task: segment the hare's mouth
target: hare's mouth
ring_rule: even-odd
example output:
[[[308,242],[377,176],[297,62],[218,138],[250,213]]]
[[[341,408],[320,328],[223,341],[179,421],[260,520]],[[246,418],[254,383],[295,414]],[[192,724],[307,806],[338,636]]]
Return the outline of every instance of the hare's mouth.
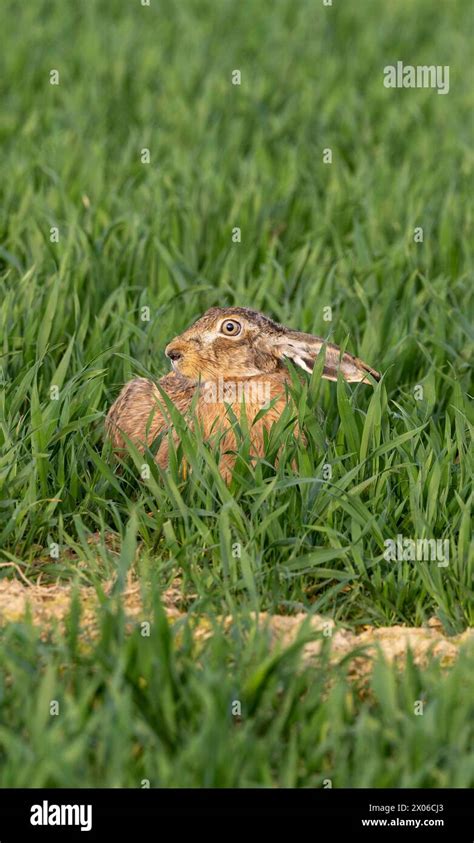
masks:
[[[165,353],[166,357],[170,360],[172,368],[174,372],[179,373],[179,364],[182,360],[183,356],[183,352],[178,348],[172,346],[170,343],[165,349]]]

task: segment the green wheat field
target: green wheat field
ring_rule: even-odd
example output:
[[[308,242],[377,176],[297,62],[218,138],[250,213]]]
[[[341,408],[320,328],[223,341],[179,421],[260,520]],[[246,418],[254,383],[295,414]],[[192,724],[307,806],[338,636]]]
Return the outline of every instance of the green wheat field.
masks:
[[[353,672],[355,653],[333,663],[329,638],[310,663],[302,648],[314,635],[305,624],[293,645],[272,647],[270,625],[256,622],[254,613],[322,615],[348,630],[436,622],[446,637],[459,636],[474,622],[472,517],[472,266],[472,60],[467,32],[472,26],[465,0],[336,1],[328,8],[319,0],[153,0],[56,2],[4,0],[1,23],[7,34],[1,57],[0,438],[0,589],[70,586],[72,598],[64,619],[35,622],[32,612],[0,616],[0,785],[4,787],[468,787],[474,784],[474,652],[465,645],[448,665],[435,656],[420,665],[409,651],[401,665],[372,652],[369,672]],[[330,338],[384,373],[377,387],[320,381],[317,374],[294,379],[294,402],[271,432],[264,460],[249,461],[245,424],[239,427],[239,459],[229,488],[218,473],[218,453],[175,418],[183,436],[166,473],[134,450],[118,465],[104,436],[104,415],[125,382],[136,374],[157,379],[169,370],[163,347],[210,306],[250,306],[291,327]],[[450,66],[450,91],[385,89],[383,68],[397,63]],[[385,560],[385,541],[398,537],[447,541],[450,562]],[[143,610],[131,620],[124,602],[131,581],[142,591]],[[83,624],[81,594],[87,586],[97,595],[92,628]],[[178,595],[179,616],[171,617],[161,598],[171,587]],[[307,440],[304,446],[291,433],[295,414]],[[140,478],[143,461],[151,468],[148,481]],[[234,69],[241,71],[241,85],[231,84]],[[183,477],[183,457],[192,469]]]

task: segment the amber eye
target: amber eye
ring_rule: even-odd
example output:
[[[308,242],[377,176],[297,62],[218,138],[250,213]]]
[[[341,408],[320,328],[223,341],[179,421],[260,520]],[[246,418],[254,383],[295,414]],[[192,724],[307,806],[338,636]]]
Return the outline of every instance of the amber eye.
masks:
[[[220,328],[220,332],[226,336],[237,336],[241,331],[241,324],[235,320],[227,319],[221,324]]]

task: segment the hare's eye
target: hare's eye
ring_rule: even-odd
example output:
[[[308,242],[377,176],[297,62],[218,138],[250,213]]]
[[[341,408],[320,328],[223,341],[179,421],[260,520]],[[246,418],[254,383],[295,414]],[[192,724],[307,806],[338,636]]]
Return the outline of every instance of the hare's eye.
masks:
[[[241,324],[234,320],[229,320],[224,321],[221,325],[220,329],[221,333],[227,336],[237,336],[241,331]]]

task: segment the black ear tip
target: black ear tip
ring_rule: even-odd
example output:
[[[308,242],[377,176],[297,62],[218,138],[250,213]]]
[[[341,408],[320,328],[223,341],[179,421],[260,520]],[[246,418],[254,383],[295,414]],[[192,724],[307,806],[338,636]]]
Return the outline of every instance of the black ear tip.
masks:
[[[362,361],[358,360],[359,366],[362,366],[363,370],[373,378],[376,382],[380,382],[382,375],[377,371]]]

